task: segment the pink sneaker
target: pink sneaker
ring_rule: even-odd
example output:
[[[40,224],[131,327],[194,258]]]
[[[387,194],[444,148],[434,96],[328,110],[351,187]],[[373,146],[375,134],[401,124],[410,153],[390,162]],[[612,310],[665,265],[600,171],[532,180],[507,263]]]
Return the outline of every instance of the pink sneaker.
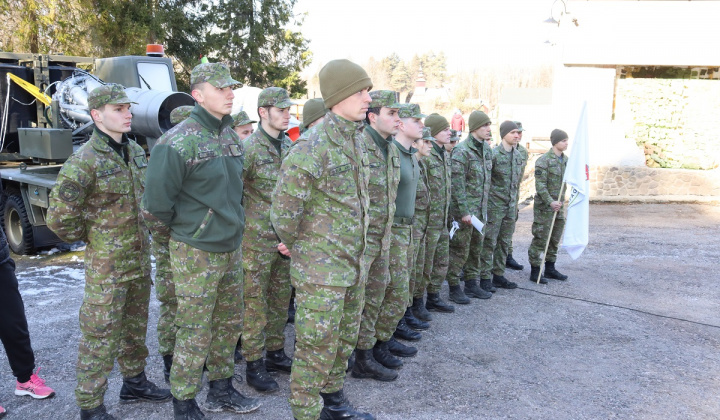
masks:
[[[6,411],[1,405],[0,407],[0,417],[4,417],[6,415]]]
[[[53,389],[45,385],[45,381],[36,374],[40,371],[39,367],[36,372],[32,374],[30,380],[24,383],[20,383],[16,381],[15,395],[21,396],[28,395],[36,399],[44,399],[56,395]]]

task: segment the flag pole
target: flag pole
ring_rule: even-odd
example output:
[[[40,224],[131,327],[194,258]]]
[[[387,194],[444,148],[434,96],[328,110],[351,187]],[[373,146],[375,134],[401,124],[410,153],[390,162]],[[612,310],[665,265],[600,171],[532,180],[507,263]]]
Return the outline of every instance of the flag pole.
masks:
[[[558,213],[562,208],[562,206],[560,210],[554,211],[552,220],[548,234],[548,236],[543,254],[542,260],[536,281],[536,284],[539,284],[543,273],[543,266],[545,262],[546,256],[555,222]],[[563,179],[563,183],[557,200],[555,201],[560,201],[560,197],[561,198],[566,185]]]

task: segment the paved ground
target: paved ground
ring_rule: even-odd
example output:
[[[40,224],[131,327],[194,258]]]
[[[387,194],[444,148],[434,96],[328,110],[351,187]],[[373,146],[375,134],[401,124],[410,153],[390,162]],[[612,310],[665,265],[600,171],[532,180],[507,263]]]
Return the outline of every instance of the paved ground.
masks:
[[[546,286],[529,283],[526,250],[530,240],[531,206],[522,209],[515,238],[516,258],[527,266],[525,271],[507,273],[522,288],[512,291],[501,290],[488,301],[474,300],[451,315],[438,314],[419,344],[419,356],[407,360],[398,380],[391,383],[348,379],[345,392],[355,404],[377,415],[378,419],[469,419],[492,418],[527,419],[699,419],[720,417],[720,320],[718,316],[720,255],[720,206],[693,204],[591,204],[590,246],[576,262],[563,253],[556,265],[571,278],[566,282],[553,281]],[[39,401],[13,396],[13,380],[4,355],[0,356],[0,403],[11,412],[8,418],[78,419],[74,398],[76,350],[79,337],[77,317],[83,290],[82,253],[66,253],[58,255],[18,259],[18,270],[37,359],[43,375],[59,394],[52,400]],[[105,401],[111,413],[123,419],[172,419],[172,404],[143,404],[124,406],[117,403],[121,380],[115,369]],[[251,419],[291,419],[288,403],[288,376],[279,374],[280,393],[260,397],[264,405],[255,413],[236,417]],[[152,302],[148,342],[150,349],[147,371],[152,380],[162,383],[161,363],[156,340],[157,302]],[[237,385],[244,394],[258,395],[245,384]],[[209,419],[235,418],[229,414],[210,414]],[[235,371],[244,376],[244,366],[238,366]],[[292,327],[285,330],[292,344]],[[197,400],[204,402],[204,391]]]

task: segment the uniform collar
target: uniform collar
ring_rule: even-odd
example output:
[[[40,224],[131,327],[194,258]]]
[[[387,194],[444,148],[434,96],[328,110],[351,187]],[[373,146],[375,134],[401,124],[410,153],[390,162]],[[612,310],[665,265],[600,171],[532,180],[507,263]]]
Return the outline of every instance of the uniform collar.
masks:
[[[226,115],[221,119],[216,118],[200,105],[196,104],[191,114],[191,116],[205,128],[218,134],[220,134],[226,127],[230,127],[233,121],[232,117],[230,115]]]

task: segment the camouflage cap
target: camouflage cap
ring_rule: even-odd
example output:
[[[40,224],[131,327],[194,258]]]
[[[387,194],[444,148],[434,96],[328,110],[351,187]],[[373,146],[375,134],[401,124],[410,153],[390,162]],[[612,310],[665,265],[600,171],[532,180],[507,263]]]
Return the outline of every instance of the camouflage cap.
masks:
[[[369,106],[369,108],[379,108],[384,107],[398,109],[400,108],[401,104],[396,101],[396,95],[394,91],[388,90],[378,90],[372,91],[369,94],[372,99],[372,101]]]
[[[522,126],[522,123],[518,121],[514,121],[514,122],[517,126],[518,127],[518,131],[523,132],[521,131],[525,131]]]
[[[423,134],[422,140],[427,140],[431,141],[436,142],[436,140],[432,135],[431,129],[428,127],[424,127],[423,129],[422,136]]]
[[[181,106],[176,108],[171,111],[170,116],[170,122],[173,124],[178,124],[188,118],[195,106],[186,106]]]
[[[217,88],[223,88],[236,85],[242,85],[239,81],[232,79],[229,68],[224,63],[202,63],[193,68],[191,75],[191,85],[193,85],[206,82]]]
[[[268,87],[260,92],[258,96],[258,107],[268,106],[272,106],[283,109],[288,108],[297,102],[290,100],[287,90],[279,87]]]
[[[419,104],[406,103],[400,105],[398,114],[400,118],[424,118],[427,116],[421,113]]]
[[[456,130],[451,130],[451,136],[449,140],[452,141],[460,141],[461,139],[459,132]]]
[[[253,123],[255,123],[258,121],[252,120],[251,121],[248,115],[245,111],[240,111],[240,112],[232,116],[233,120],[233,127],[236,127]]]
[[[125,91],[124,87],[118,84],[112,84],[112,83],[97,87],[90,92],[88,96],[88,110],[98,109],[107,104],[138,104],[130,100]]]

